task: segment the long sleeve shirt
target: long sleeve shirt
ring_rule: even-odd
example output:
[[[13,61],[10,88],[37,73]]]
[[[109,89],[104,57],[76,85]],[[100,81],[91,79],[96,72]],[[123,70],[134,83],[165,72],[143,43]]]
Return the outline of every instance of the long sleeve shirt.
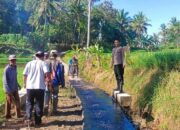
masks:
[[[113,47],[112,54],[112,64],[114,65],[123,64],[124,65],[125,64],[124,57],[124,48],[122,47],[115,47],[114,49]]]
[[[17,76],[17,67],[15,66],[7,65],[4,70],[3,78],[3,82],[4,90],[6,93],[11,93],[17,91],[18,91],[19,83],[18,85]]]

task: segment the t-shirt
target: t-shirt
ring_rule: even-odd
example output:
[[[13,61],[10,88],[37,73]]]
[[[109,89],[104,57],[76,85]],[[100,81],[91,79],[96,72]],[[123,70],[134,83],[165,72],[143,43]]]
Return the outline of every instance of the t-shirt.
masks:
[[[72,65],[77,66],[78,64],[78,60],[75,58],[73,58],[72,61]]]
[[[115,47],[114,49],[113,47],[112,54],[112,61],[113,65],[124,64],[124,48],[120,47]]]
[[[51,60],[49,59],[48,59],[44,60],[44,61],[48,67],[50,74],[51,72]],[[47,84],[45,90],[48,91],[48,87]]]
[[[12,92],[18,91],[18,87],[19,87],[17,80],[17,67],[15,66],[7,65],[4,70],[3,81],[4,88],[5,92],[11,93]]]
[[[27,75],[26,88],[29,89],[45,89],[46,85],[45,87],[45,73],[49,72],[49,70],[47,64],[43,61],[39,59],[38,59],[28,62],[23,72],[23,75]]]
[[[72,65],[72,60],[71,58],[68,62],[69,65]]]

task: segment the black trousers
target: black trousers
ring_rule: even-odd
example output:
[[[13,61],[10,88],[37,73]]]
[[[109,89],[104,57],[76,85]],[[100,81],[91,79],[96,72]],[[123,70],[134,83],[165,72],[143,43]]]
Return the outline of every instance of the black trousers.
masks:
[[[32,117],[32,111],[35,104],[35,114],[34,112],[35,118],[35,124],[41,124],[41,118],[43,115],[44,95],[44,90],[40,89],[27,89],[26,105],[26,113],[27,119],[31,119]]]
[[[119,65],[114,65],[114,71],[117,83],[117,89],[121,91],[122,93],[123,90],[124,78],[123,74],[124,76],[124,68],[122,64],[117,64]]]

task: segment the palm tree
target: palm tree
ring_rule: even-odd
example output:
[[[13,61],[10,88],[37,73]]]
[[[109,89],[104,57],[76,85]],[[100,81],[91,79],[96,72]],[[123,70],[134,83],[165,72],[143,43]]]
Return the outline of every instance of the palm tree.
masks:
[[[161,43],[164,43],[164,45],[167,41],[167,28],[165,24],[161,24],[160,26],[161,32],[160,33],[162,37],[161,39]]]
[[[40,1],[35,1],[33,6],[35,11],[34,10],[34,14],[30,19],[30,23],[35,27],[37,28],[35,29],[38,29],[42,26],[40,25],[44,25],[44,29],[46,29],[46,27],[53,19],[58,10],[60,10],[60,2],[58,2],[54,0],[38,0]]]
[[[178,21],[176,17],[172,17],[170,21],[170,25],[172,26],[176,25]]]
[[[147,34],[147,27],[150,26],[152,26],[148,23],[149,19],[141,12],[140,12],[136,15],[135,15],[131,23],[131,25],[134,31],[136,32],[138,40],[138,45],[141,47],[143,47],[142,38],[143,35],[146,34]]]
[[[71,13],[69,13],[73,22],[73,39],[74,43],[78,43],[76,42],[80,43],[81,42],[81,38],[80,36],[86,28],[85,25],[86,27],[85,22],[85,15],[84,13],[86,10],[84,1],[80,0],[75,0],[72,2],[71,3],[69,7],[70,7],[70,11],[69,12]]]
[[[117,12],[116,21],[118,25],[118,28],[122,36],[125,38],[126,42],[129,41],[129,42],[133,41],[129,39],[131,39],[131,33],[130,35],[131,29],[130,25],[131,19],[128,15],[129,15],[129,12],[125,12],[125,10],[123,9],[121,10],[120,10]]]
[[[176,17],[173,17],[170,22],[171,28],[172,28],[172,32],[175,34],[179,34],[180,32],[180,21],[177,20]]]
[[[174,17],[172,19],[171,17],[169,30],[170,38],[176,45],[177,43],[177,47],[179,43],[180,45],[180,21],[176,19],[178,18]]]
[[[160,42],[159,37],[159,35],[155,33],[154,32],[152,36],[153,38],[153,42],[155,46],[158,46]]]
[[[127,15],[129,15],[129,13],[124,11],[124,9],[118,11],[116,20],[118,24],[119,28],[120,31],[124,33],[126,29],[127,30],[128,29],[131,18]]]

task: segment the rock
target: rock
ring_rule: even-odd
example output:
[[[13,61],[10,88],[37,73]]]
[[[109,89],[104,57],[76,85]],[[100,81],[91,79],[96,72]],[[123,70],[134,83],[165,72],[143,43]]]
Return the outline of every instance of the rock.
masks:
[[[19,95],[21,106],[24,106],[26,102],[26,89],[23,89],[19,90],[18,94],[19,92]]]
[[[132,98],[129,94],[125,93],[121,93],[117,94],[117,101],[121,106],[126,107],[132,106],[131,105]]]
[[[119,90],[114,90],[113,93],[113,97],[116,101],[117,99],[117,94],[121,93],[120,92]]]

